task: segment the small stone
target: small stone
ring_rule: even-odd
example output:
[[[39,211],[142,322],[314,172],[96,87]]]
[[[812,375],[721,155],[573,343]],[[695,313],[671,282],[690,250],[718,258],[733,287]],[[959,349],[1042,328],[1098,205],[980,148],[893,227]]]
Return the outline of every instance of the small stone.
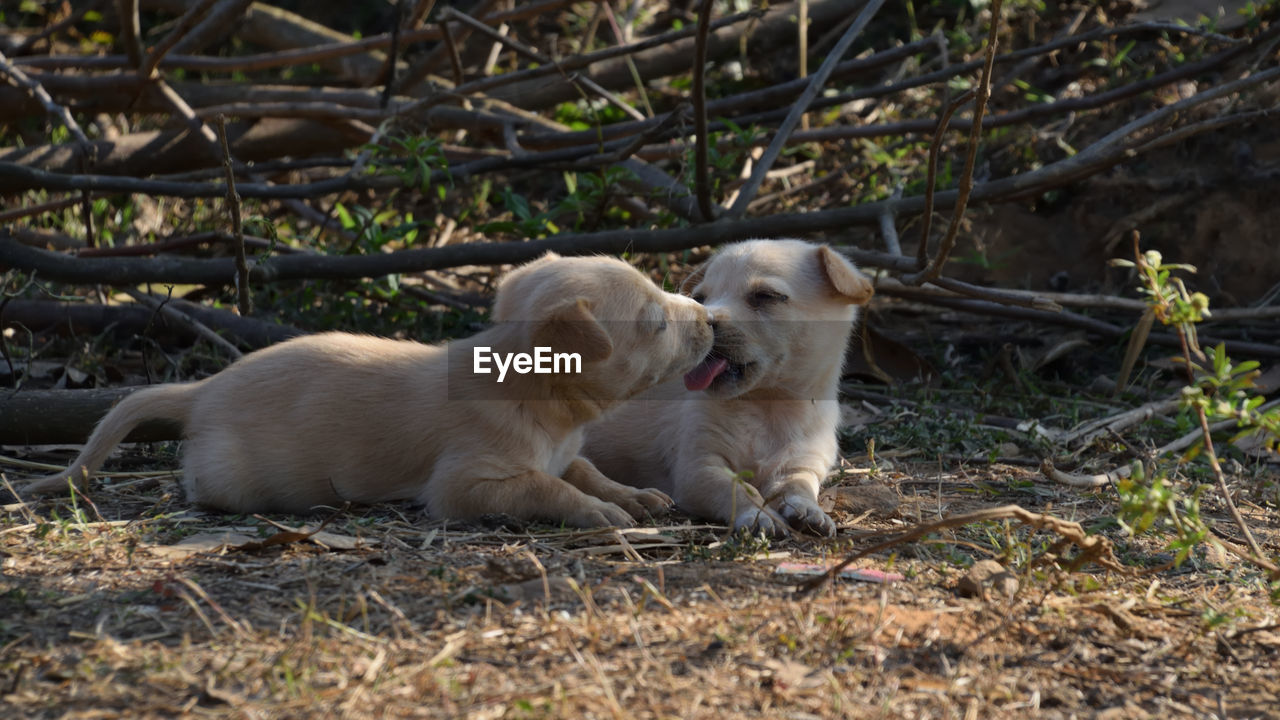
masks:
[[[982,560],[975,563],[957,583],[956,592],[963,597],[975,597],[989,600],[992,596],[1010,598],[1016,595],[1020,585],[1018,579],[998,562],[993,560]]]

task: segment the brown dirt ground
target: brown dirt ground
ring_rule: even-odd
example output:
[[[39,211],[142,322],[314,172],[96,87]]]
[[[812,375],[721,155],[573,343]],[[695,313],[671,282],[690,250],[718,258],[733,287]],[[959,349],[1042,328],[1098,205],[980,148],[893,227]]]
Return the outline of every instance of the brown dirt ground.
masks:
[[[328,548],[309,540],[190,553],[171,548],[183,539],[236,530],[256,538],[281,532],[263,520],[203,514],[182,503],[170,478],[124,479],[96,490],[82,523],[67,500],[4,508],[0,528],[0,696],[7,717],[649,717],[680,718],[775,717],[1045,718],[1276,717],[1280,703],[1280,625],[1261,578],[1226,555],[1202,554],[1176,570],[1142,574],[1165,559],[1157,542],[1118,542],[1121,558],[1136,571],[1130,578],[1091,567],[1072,573],[1027,561],[1051,539],[1002,524],[971,527],[864,559],[858,566],[901,571],[907,579],[886,586],[842,581],[805,598],[773,571],[782,559],[822,562],[942,515],[1012,502],[1094,526],[1110,516],[1114,493],[1066,490],[1025,469],[998,465],[941,472],[933,465],[848,472],[825,496],[842,530],[835,541],[797,538],[760,545],[734,541],[717,528],[664,517],[635,532],[567,531],[506,521],[464,526],[429,523],[412,507],[390,506],[341,512],[325,528]],[[1012,598],[990,587],[986,597],[960,597],[955,588],[970,559],[1003,559],[1020,581]],[[1261,543],[1280,541],[1274,516],[1251,515]]]

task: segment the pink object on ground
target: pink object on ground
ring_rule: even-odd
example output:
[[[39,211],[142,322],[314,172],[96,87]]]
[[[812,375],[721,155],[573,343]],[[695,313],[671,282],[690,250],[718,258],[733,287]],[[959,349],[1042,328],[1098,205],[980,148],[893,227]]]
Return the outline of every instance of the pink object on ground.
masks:
[[[885,584],[904,580],[905,576],[899,573],[885,571],[874,569],[862,569],[849,567],[844,569],[837,576],[842,579]],[[806,576],[819,576],[827,571],[836,564],[822,564],[786,562],[778,564],[775,574]]]

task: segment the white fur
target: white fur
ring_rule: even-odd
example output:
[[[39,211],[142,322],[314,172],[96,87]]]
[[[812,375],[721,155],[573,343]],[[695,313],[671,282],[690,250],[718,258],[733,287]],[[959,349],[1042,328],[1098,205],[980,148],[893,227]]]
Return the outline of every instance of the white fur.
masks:
[[[500,284],[493,328],[447,347],[341,333],[300,337],[248,355],[216,375],[195,383],[151,387],[131,394],[106,415],[69,471],[32,483],[27,493],[66,490],[69,479],[85,480],[137,423],[150,418],[178,420],[185,427],[183,488],[195,503],[234,512],[306,512],[315,507],[409,499],[424,503],[435,518],[464,518],[497,512],[578,526],[633,525],[635,518],[668,506],[671,500],[659,492],[612,483],[579,454],[583,424],[639,392],[689,369],[708,351],[712,339],[705,310],[688,298],[662,292],[635,269],[616,259],[548,256],[510,272]],[[449,366],[481,345],[499,352],[529,352],[537,344],[583,355],[582,375],[508,375],[500,386],[495,375],[477,375]],[[672,320],[665,331],[657,327],[661,318]]]
[[[727,373],[705,391],[687,392],[678,379],[652,389],[588,426],[584,454],[611,478],[636,486],[656,488],[672,495],[679,507],[695,515],[779,536],[793,527],[831,535],[836,526],[817,504],[818,490],[837,460],[838,387],[845,350],[860,306],[872,298],[873,286],[852,264],[826,247],[795,240],[757,240],[727,246],[693,274],[684,288],[701,299],[714,320],[715,352],[734,359],[743,371],[736,375]],[[753,294],[762,290],[787,297],[753,305]]]

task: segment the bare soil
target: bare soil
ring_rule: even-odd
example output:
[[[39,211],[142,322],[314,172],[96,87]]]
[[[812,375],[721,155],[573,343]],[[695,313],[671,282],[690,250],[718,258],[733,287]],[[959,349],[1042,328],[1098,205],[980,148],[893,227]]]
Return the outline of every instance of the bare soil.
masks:
[[[265,519],[228,517],[189,510],[169,478],[120,479],[92,494],[96,509],[63,501],[5,508],[0,524],[0,692],[10,717],[738,717],[1106,717],[1274,717],[1279,700],[1280,625],[1262,579],[1227,555],[1199,554],[1178,569],[1150,570],[1168,560],[1155,541],[1128,541],[1112,528],[1131,576],[1088,567],[1072,573],[1034,560],[1050,539],[1004,524],[971,527],[861,560],[858,566],[902,573],[905,579],[886,585],[840,581],[806,597],[774,569],[784,560],[823,563],[894,534],[917,521],[1012,501],[1106,530],[1114,492],[1066,490],[1025,469],[999,465],[948,470],[881,460],[875,472],[851,470],[823,495],[842,530],[834,541],[802,537],[768,543],[743,540],[681,517],[661,518],[636,531],[569,531],[496,518],[476,526],[432,523],[411,507],[393,506],[342,511],[312,540],[287,534]],[[969,563],[986,557],[1001,561],[1018,580],[965,597],[956,589]],[[1274,548],[1280,534],[1273,515],[1249,512],[1260,541]],[[248,538],[210,539],[193,552],[181,544],[228,532],[286,541],[254,549]],[[302,525],[300,519],[272,518],[288,528]]]

